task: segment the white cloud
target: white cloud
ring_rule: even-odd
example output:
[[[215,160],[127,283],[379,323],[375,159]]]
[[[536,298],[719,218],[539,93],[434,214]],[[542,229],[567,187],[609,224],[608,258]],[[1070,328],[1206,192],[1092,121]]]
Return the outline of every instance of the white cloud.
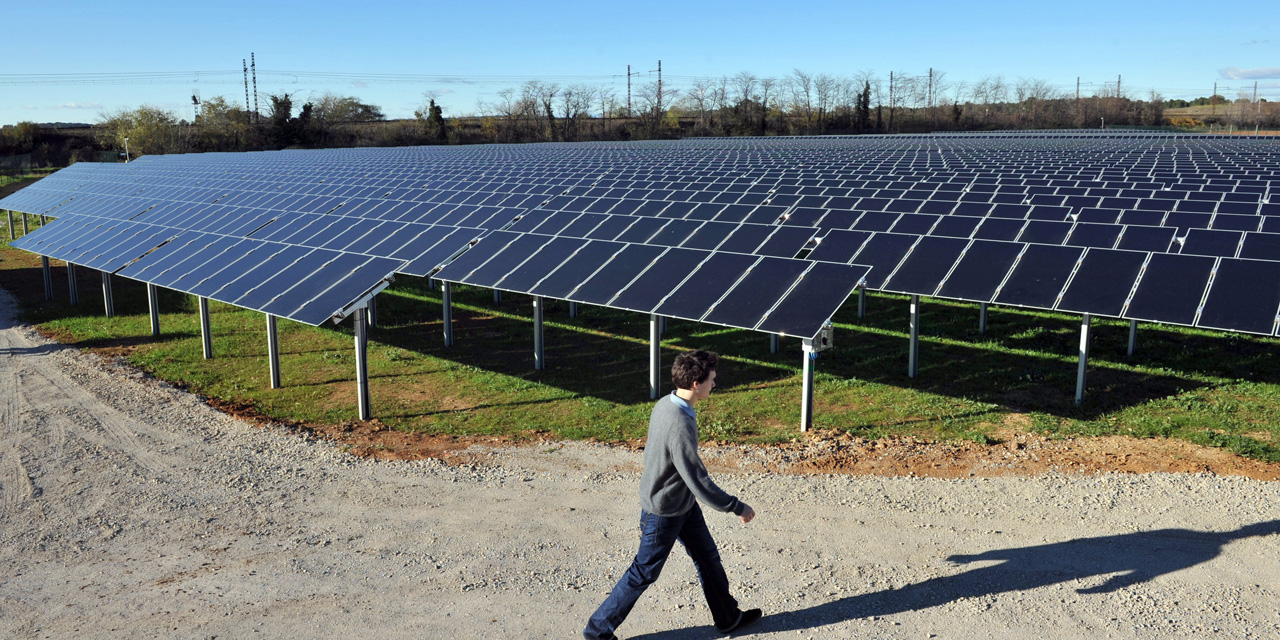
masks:
[[[56,109],[62,109],[81,110],[88,109],[95,110],[102,109],[104,105],[102,103],[94,102],[76,103],[78,102],[69,102],[56,105],[49,108]]]
[[[1221,77],[1232,79],[1257,80],[1258,79],[1280,79],[1280,67],[1257,68],[1249,69],[1242,69],[1238,67],[1228,67],[1230,68],[1220,70]]]
[[[352,83],[354,87],[361,88],[367,88],[368,84],[362,81],[357,80]]]

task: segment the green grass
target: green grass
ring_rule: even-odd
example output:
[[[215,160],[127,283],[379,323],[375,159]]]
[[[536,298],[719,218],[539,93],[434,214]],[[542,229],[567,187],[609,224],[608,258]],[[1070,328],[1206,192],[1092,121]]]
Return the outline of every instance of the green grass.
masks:
[[[919,377],[907,378],[907,297],[872,294],[866,318],[858,320],[854,298],[837,315],[836,346],[817,360],[815,425],[871,438],[898,435],[992,443],[1020,430],[1056,437],[1115,434],[1182,439],[1265,461],[1280,461],[1280,361],[1277,340],[1144,324],[1139,328],[1137,356],[1126,358],[1128,322],[1095,320],[1086,403],[1074,405],[1079,316],[992,307],[987,334],[977,334],[977,305],[928,300],[923,305]],[[440,297],[422,279],[403,278],[378,299],[379,326],[370,331],[370,386],[374,416],[394,429],[456,435],[499,434],[613,441],[643,437],[648,414],[647,316],[582,305],[577,319],[568,319],[565,303],[549,302],[546,317],[546,371],[533,370],[530,298],[509,293],[496,305],[489,290],[459,287],[454,294],[455,348],[443,347]],[[355,419],[354,355],[350,325],[314,327],[280,321],[283,389],[269,389],[264,316],[218,303],[211,304],[215,358],[203,360],[194,297],[162,291],[161,338],[151,339],[143,285],[115,278],[116,318],[103,318],[99,274],[80,268],[81,305],[69,306],[64,269],[55,266],[55,301],[44,301],[38,257],[7,247],[7,233],[0,251],[0,284],[19,298],[25,318],[75,346],[121,354],[135,366],[199,393],[246,405],[276,419],[333,425]],[[767,335],[672,320],[662,344],[664,365],[683,349],[708,348],[723,355],[718,391],[698,409],[705,437],[730,441],[775,443],[798,434],[801,355],[798,340],[784,340],[781,353],[769,354]]]

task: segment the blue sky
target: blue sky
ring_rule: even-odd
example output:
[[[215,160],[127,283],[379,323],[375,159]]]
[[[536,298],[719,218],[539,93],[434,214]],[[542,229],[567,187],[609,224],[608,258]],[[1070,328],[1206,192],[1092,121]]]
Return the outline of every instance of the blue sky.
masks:
[[[447,116],[480,113],[479,102],[494,100],[498,91],[534,79],[609,85],[625,97],[627,64],[643,74],[632,81],[647,82],[661,59],[665,84],[679,88],[694,77],[732,75],[741,71],[781,78],[797,68],[812,73],[849,75],[868,70],[886,79],[890,72],[924,76],[932,66],[954,84],[999,74],[1009,81],[1032,77],[1073,93],[1078,76],[1086,94],[1120,75],[1127,93],[1145,98],[1152,88],[1168,98],[1208,95],[1218,81],[1219,93],[1232,97],[1259,84],[1259,96],[1280,101],[1280,2],[1217,2],[925,2],[849,3],[739,2],[627,3],[605,2],[310,2],[68,2],[44,0],[12,4],[3,11],[7,27],[28,33],[8,40],[0,75],[0,124],[30,121],[96,122],[103,112],[151,103],[190,119],[192,92],[244,102],[240,61],[256,53],[260,104],[268,93],[289,92],[303,100],[330,90],[381,106],[389,117],[410,117],[427,91],[436,91]],[[108,85],[99,74],[167,73],[153,79],[128,74]]]

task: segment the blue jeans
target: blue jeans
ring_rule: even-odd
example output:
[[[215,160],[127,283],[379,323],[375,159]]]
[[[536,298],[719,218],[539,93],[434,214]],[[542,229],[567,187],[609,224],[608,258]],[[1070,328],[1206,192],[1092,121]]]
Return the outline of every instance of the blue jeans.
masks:
[[[592,616],[584,632],[584,637],[590,639],[610,639],[615,629],[621,624],[645,589],[657,580],[676,540],[680,541],[695,564],[714,623],[719,629],[728,628],[737,622],[740,612],[737,601],[730,595],[727,577],[724,571],[718,551],[708,529],[699,506],[695,503],[691,510],[680,516],[664,517],[651,514],[642,510],[640,522],[641,538],[639,550],[634,560],[605,601]]]

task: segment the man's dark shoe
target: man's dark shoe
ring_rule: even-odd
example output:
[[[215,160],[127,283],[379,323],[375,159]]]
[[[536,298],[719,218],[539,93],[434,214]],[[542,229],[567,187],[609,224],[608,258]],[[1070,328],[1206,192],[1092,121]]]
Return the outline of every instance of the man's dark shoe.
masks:
[[[758,608],[742,611],[738,620],[734,625],[726,629],[716,628],[723,634],[729,634],[742,629],[759,620],[762,616],[762,610]]]

